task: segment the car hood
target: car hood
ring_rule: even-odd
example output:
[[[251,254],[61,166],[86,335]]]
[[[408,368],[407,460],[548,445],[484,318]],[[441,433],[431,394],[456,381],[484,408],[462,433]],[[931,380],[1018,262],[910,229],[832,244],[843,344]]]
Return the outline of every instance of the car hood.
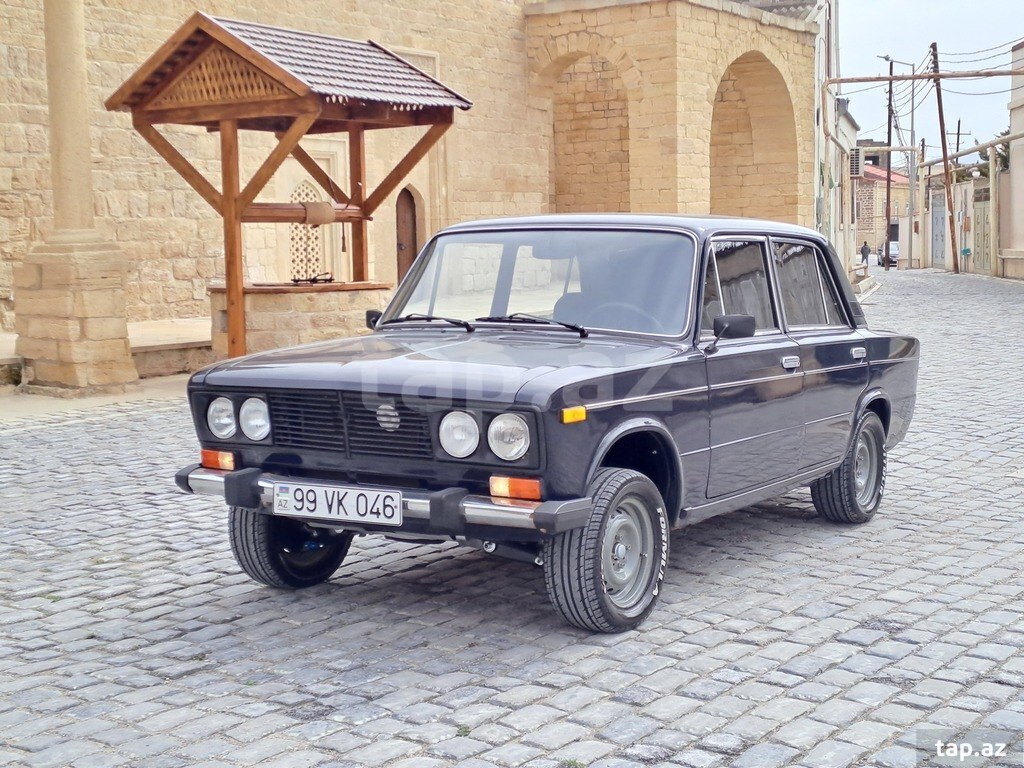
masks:
[[[430,329],[378,332],[364,336],[303,345],[254,354],[215,365],[197,374],[193,384],[211,387],[336,389],[393,394],[408,397],[431,397],[502,402],[530,402],[542,406],[558,388],[625,369],[642,369],[680,354],[683,348],[672,342],[605,336],[578,337],[565,331],[481,329],[468,333],[460,329]]]

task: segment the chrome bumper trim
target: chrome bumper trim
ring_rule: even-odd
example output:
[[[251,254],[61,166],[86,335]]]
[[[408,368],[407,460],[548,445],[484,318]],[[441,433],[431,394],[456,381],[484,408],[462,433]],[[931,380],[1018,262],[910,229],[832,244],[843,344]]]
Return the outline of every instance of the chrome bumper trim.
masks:
[[[570,528],[581,527],[592,503],[590,498],[540,502],[496,498],[476,495],[466,495],[458,503],[466,524],[537,530],[548,532],[567,529],[561,525],[556,525],[552,522],[560,516],[566,521],[572,518]],[[224,497],[226,471],[197,467],[186,474],[185,483],[192,493]],[[404,518],[430,521],[430,492],[402,489]],[[257,480],[262,508],[272,509],[273,488],[275,482],[297,482],[296,478],[261,473]],[[335,483],[309,479],[310,484],[331,486]],[[360,486],[374,491],[374,486]]]

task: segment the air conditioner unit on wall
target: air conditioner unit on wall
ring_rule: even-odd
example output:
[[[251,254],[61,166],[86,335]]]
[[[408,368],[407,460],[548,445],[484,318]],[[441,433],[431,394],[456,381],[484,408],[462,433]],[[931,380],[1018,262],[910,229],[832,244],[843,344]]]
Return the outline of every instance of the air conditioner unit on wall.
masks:
[[[850,160],[850,174],[852,178],[860,178],[864,176],[863,166],[864,168],[863,148],[857,147],[850,150],[849,158]]]

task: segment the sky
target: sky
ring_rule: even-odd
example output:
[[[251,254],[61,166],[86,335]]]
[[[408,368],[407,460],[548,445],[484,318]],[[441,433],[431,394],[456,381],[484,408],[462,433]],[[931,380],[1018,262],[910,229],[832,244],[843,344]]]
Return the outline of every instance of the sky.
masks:
[[[1011,45],[1024,39],[1024,0],[832,0],[839,7],[840,73],[843,77],[888,75],[888,64],[876,56],[887,55],[916,66],[925,62],[931,42],[937,43],[941,70],[1009,69]],[[943,80],[943,99],[947,132],[955,133],[958,118],[966,135],[961,137],[961,149],[989,141],[1009,126],[1008,104],[1014,94],[1024,97],[1024,88],[1017,94],[1009,92],[1010,77],[994,77],[981,80]],[[850,99],[850,112],[861,128],[859,138],[886,140],[886,113],[887,91],[885,86],[853,93],[870,86],[862,84],[843,85],[841,95]],[[936,100],[928,81],[917,81],[915,99],[915,129],[918,146],[924,137],[929,158],[941,156]],[[894,104],[905,140],[909,145],[910,109],[910,83],[902,83],[894,89]],[[894,74],[909,73],[910,67],[896,63]],[[953,91],[975,94],[1003,91],[987,95],[960,95]],[[951,153],[957,136],[949,135]],[[976,154],[965,159],[968,163],[978,160]],[[894,132],[894,144],[901,143]]]

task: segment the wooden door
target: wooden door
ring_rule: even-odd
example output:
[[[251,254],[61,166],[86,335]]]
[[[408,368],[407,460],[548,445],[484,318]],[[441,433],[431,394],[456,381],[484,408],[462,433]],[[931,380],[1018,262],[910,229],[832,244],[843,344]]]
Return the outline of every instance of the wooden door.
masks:
[[[418,252],[418,245],[416,237],[416,204],[413,196],[409,189],[405,188],[398,195],[396,205],[397,280],[401,280],[409,270]]]

